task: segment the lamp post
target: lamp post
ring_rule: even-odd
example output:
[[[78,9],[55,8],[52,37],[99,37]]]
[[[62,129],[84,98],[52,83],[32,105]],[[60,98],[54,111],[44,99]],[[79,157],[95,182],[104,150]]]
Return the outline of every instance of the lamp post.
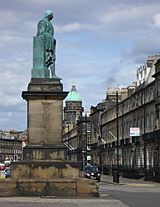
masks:
[[[88,143],[87,130],[87,111],[85,114],[85,164],[87,164],[87,158],[88,152],[87,149],[88,151],[87,145],[88,147]]]
[[[117,87],[116,94],[116,111],[117,125],[117,165],[116,180],[115,180],[118,184],[119,182],[119,127],[118,112],[118,89]]]
[[[142,116],[144,116],[144,120],[143,124],[144,126],[143,125],[144,129],[143,131],[144,133],[144,180],[147,180],[147,149],[145,136],[146,130],[146,117],[145,102],[145,89],[144,91],[144,99],[143,97],[144,101],[144,112],[143,110],[144,115]]]
[[[99,165],[101,172],[102,170],[102,139],[99,135],[98,139],[99,143]]]
[[[118,112],[118,89],[117,87],[116,94],[116,129],[117,127],[116,136],[110,131],[109,132],[116,140],[116,154],[115,152],[116,156],[116,161],[117,159],[116,165],[116,169],[114,169],[112,173],[113,173],[113,182],[119,183],[119,127]]]
[[[67,126],[68,131],[67,136],[68,134],[67,139],[67,160],[69,160],[69,123]]]

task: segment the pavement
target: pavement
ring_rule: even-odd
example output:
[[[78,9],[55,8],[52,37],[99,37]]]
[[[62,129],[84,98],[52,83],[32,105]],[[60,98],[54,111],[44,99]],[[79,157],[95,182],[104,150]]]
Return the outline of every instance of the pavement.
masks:
[[[7,197],[3,198],[0,198],[0,207],[129,207],[122,202],[116,199],[104,199],[96,198],[74,199],[61,199],[57,198],[43,199],[39,197]]]
[[[132,179],[121,177],[119,179],[119,183],[113,182],[113,176],[109,175],[101,175],[101,182],[107,183],[115,185],[119,185],[132,186],[138,187],[139,185],[139,187],[142,186],[159,186],[160,188],[160,183],[148,181],[146,181],[143,179]]]
[[[146,188],[147,186],[151,186],[152,190],[156,188],[152,186],[157,186],[159,190],[160,184],[160,183],[145,181],[142,179],[131,179],[120,177],[119,182],[120,183],[114,183],[113,181],[113,177],[109,175],[102,175],[101,177],[101,181],[99,184],[101,189],[100,192],[100,197],[98,198],[67,198],[60,199],[62,198],[48,197],[49,198],[45,197],[44,198],[40,197],[1,197],[0,200],[0,207],[53,207],[104,207],[128,207],[128,205],[127,205],[118,199],[111,196],[110,195],[108,189],[112,188],[116,189],[123,188],[127,188],[127,193],[129,188],[139,187],[142,189],[143,187],[147,189],[150,188],[151,187]],[[105,185],[108,183],[110,185]],[[135,188],[137,193],[137,188]]]

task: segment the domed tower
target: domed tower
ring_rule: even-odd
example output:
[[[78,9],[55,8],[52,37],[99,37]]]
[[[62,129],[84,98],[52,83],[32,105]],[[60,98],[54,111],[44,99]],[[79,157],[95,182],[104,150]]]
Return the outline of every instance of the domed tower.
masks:
[[[67,96],[65,100],[64,115],[64,122],[68,124],[75,125],[78,119],[82,117],[82,113],[84,110],[83,106],[82,108],[82,103],[79,93],[77,92],[75,83],[73,83],[72,86],[71,90]]]

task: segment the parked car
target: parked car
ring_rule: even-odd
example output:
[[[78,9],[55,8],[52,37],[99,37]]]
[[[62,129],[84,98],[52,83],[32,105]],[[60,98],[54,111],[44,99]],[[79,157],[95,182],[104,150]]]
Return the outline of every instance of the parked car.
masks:
[[[85,178],[94,179],[100,181],[100,178],[101,176],[99,168],[97,166],[87,165],[85,168],[84,172],[84,176]]]

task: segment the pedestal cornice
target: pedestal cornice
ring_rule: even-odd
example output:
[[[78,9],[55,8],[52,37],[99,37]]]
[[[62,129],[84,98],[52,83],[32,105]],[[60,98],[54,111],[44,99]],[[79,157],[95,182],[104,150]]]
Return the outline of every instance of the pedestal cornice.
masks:
[[[43,91],[23,91],[22,94],[23,99],[28,100],[36,100],[40,99],[47,100],[64,100],[68,93],[69,92],[49,92],[45,91],[47,92]]]

